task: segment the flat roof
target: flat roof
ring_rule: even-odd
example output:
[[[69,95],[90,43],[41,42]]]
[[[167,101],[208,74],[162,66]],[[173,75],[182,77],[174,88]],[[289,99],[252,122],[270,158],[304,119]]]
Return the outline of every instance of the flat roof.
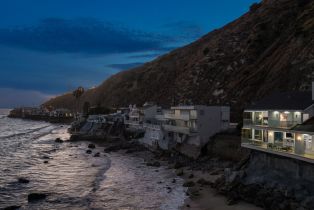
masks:
[[[265,97],[258,101],[252,103],[246,110],[304,110],[314,104],[314,102],[312,99],[312,93],[309,91],[304,92],[296,91],[293,91],[289,92],[277,92]]]

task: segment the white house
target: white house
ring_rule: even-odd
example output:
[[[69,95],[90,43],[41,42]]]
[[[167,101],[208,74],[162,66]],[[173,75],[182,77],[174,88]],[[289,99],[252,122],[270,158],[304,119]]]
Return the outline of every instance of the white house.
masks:
[[[196,105],[194,106],[179,106],[171,107],[170,111],[164,115],[166,122],[162,126],[164,133],[165,137],[172,145],[175,144],[175,149],[184,154],[191,157],[195,158],[199,156],[202,148],[210,139],[213,136],[217,133],[228,129],[230,120],[230,108],[226,106],[212,106]]]
[[[242,147],[271,153],[303,160],[314,160],[314,88],[314,84],[313,82],[312,92],[295,92],[275,93],[253,104],[244,111],[243,119],[242,138]]]

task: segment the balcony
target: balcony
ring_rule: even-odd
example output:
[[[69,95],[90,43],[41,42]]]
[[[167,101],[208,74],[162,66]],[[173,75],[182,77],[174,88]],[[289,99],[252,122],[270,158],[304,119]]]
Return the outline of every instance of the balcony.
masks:
[[[183,114],[185,115],[176,115],[172,113],[165,113],[165,118],[168,119],[177,120],[181,120],[186,121],[193,120],[197,119],[197,116],[193,115]]]
[[[297,125],[299,123],[296,121],[285,121],[273,120],[269,120],[269,127],[282,128],[291,128]]]
[[[146,128],[154,130],[160,130],[161,129],[161,125],[146,123],[145,124],[144,122],[143,127]]]
[[[263,120],[257,120],[247,119],[243,119],[243,124],[246,125],[262,126],[268,126],[268,121],[267,119]]]
[[[167,125],[163,125],[163,127],[166,131],[170,131],[178,133],[189,134],[198,132],[193,128],[185,127],[181,126]]]

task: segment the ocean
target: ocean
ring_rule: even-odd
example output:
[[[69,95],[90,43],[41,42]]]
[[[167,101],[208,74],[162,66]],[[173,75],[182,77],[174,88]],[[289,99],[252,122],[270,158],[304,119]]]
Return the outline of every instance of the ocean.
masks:
[[[56,137],[68,141],[67,125],[53,124],[42,122],[7,118],[8,110],[0,110],[0,209],[14,205],[22,206],[20,209],[71,209],[75,210],[86,209],[131,210],[152,209],[175,210],[182,206],[186,197],[185,190],[182,186],[183,180],[175,176],[174,171],[165,167],[156,168],[146,166],[142,158],[122,153],[105,153],[103,147],[96,146],[91,155],[86,153],[89,142],[73,142],[55,143]],[[28,193],[46,193],[48,198],[35,202],[27,202]],[[30,183],[19,183],[18,178],[27,178]],[[100,152],[100,157],[93,157],[96,152]],[[173,178],[177,179],[176,183],[172,183]],[[172,188],[170,192],[168,186]]]

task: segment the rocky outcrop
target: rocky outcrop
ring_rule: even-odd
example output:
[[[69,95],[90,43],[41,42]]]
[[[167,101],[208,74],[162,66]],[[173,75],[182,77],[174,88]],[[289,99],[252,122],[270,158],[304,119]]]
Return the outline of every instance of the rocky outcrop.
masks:
[[[33,202],[45,199],[47,196],[46,194],[42,193],[30,193],[28,196],[28,202]]]
[[[170,105],[174,103],[215,104],[231,104],[232,119],[241,119],[241,110],[249,103],[277,90],[304,90],[309,89],[310,83],[314,78],[314,2],[309,0],[263,0],[262,2],[251,6],[250,10],[240,18],[217,30],[211,32],[190,45],[177,49],[140,67],[119,73],[112,76],[96,88],[86,91],[80,100],[82,106],[85,101],[89,101],[93,105],[101,104],[108,106],[125,106],[129,104],[142,104],[146,101],[155,101],[163,105]],[[76,103],[75,98],[69,93],[50,100],[45,104],[57,107],[74,108]]]
[[[239,162],[239,164],[232,168],[226,168],[223,176],[211,185],[220,193],[227,196],[229,205],[232,205],[241,200],[254,204],[265,209],[276,210],[312,209],[314,209],[314,193],[313,189],[314,183],[311,175],[314,168],[311,164],[289,158],[286,158],[262,152],[252,152],[250,158],[245,161]]]

